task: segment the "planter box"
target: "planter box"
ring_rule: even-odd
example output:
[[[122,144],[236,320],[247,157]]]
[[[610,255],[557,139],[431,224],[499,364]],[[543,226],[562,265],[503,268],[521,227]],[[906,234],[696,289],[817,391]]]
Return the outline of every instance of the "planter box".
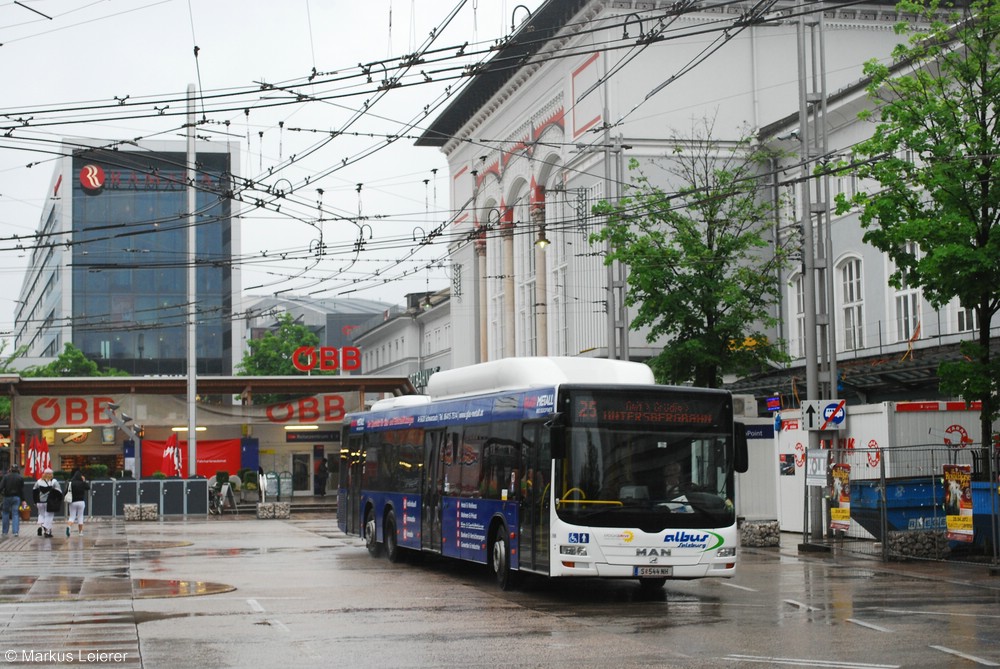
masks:
[[[159,517],[159,508],[157,504],[124,504],[124,517],[126,521],[156,521]]]
[[[257,518],[262,519],[286,519],[290,518],[290,503],[286,502],[274,502],[270,503],[257,503]]]
[[[776,547],[780,545],[780,526],[777,520],[759,520],[755,521],[744,521],[739,528],[740,542],[741,546],[760,547]]]

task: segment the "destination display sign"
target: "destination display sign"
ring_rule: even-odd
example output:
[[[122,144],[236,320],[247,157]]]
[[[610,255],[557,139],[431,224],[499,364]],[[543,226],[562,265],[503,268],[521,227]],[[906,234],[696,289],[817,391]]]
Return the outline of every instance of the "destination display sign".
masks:
[[[721,397],[687,397],[678,394],[638,393],[621,391],[607,392],[581,391],[571,393],[571,424],[578,425],[620,426],[671,427],[685,426],[698,427],[710,427],[723,425],[727,406]]]

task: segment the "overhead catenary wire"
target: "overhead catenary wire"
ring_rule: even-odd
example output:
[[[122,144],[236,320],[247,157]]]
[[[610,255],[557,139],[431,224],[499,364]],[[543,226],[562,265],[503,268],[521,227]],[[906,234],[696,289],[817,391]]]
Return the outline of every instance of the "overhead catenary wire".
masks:
[[[258,185],[255,180],[252,184],[245,183],[234,193],[234,197],[242,198],[252,204],[255,204],[250,193],[257,192]],[[259,192],[264,196],[260,201],[265,205],[259,209],[271,209],[277,201],[272,194],[265,189]],[[282,215],[287,215],[289,208],[288,204],[291,198],[285,198],[285,202],[281,203],[284,207]],[[486,142],[494,142],[497,144],[501,144],[503,140],[479,140]],[[368,110],[362,110],[362,116],[372,117]],[[303,214],[299,218],[304,221],[309,220],[310,216]],[[131,99],[123,105],[118,106],[129,107],[132,105]],[[384,143],[389,143],[388,139],[394,136],[386,135]],[[253,262],[248,257],[244,262]],[[25,125],[23,129],[34,126]],[[337,131],[344,135],[344,131]],[[374,248],[375,244],[370,245]],[[239,259],[235,262],[241,262]],[[397,140],[399,136],[395,136]],[[352,94],[357,96],[357,93]],[[164,102],[161,99],[161,104]]]

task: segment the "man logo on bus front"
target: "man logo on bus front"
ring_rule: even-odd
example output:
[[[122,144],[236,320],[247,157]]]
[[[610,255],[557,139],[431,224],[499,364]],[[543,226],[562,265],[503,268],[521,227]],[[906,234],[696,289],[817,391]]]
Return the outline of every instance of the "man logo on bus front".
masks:
[[[654,547],[650,548],[636,548],[636,557],[652,557],[654,558],[658,556],[670,557],[672,554],[671,548],[659,548]]]

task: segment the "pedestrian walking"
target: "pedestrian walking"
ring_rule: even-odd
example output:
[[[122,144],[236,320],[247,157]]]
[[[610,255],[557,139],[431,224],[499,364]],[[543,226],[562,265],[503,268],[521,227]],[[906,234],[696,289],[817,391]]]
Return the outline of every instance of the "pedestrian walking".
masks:
[[[68,538],[71,534],[72,525],[76,524],[78,529],[77,535],[83,535],[84,519],[84,514],[86,503],[86,494],[90,487],[89,483],[83,475],[81,470],[77,469],[74,473],[68,487],[67,494],[67,500],[69,504],[67,521],[66,534]]]
[[[314,494],[325,497],[329,475],[329,471],[325,457],[319,461],[314,478]]]
[[[6,537],[11,528],[15,537],[19,536],[20,518],[19,508],[22,500],[24,480],[20,474],[18,465],[12,465],[7,473],[0,480],[0,494],[3,498],[2,507],[0,511],[2,515],[2,537]]]
[[[36,481],[33,490],[33,496],[38,512],[40,524],[38,530],[38,535],[48,538],[52,538],[52,526],[55,514],[61,509],[64,495],[58,482],[53,480],[53,470],[48,468],[43,471],[42,477]]]

